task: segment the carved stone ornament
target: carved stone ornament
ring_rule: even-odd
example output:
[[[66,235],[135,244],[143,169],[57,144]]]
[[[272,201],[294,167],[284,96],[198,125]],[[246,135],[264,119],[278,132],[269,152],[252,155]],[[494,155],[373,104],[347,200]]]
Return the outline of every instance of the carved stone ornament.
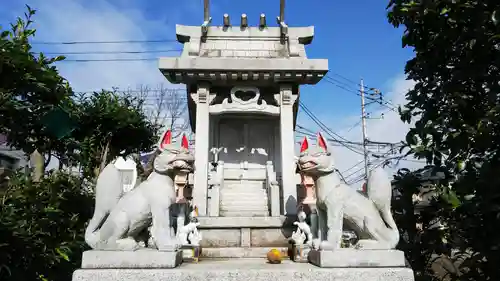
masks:
[[[231,89],[230,93],[230,97],[224,99],[221,104],[211,105],[211,113],[236,112],[261,112],[268,113],[272,115],[279,115],[279,108],[276,106],[267,104],[266,100],[261,98],[260,90],[256,87],[248,87],[236,86]]]
[[[274,98],[276,102],[280,105],[287,105],[292,106],[298,98],[298,95],[294,95],[291,87],[286,85],[282,86],[281,87],[280,92],[274,95]]]
[[[232,88],[230,93],[232,101],[240,104],[245,105],[253,104],[257,105],[258,101],[260,97],[260,90],[256,87],[238,87],[238,86]],[[261,104],[266,105],[265,101],[261,101],[264,102]]]
[[[196,92],[190,94],[191,97],[193,101],[197,104],[211,104],[214,99],[216,95],[211,93],[210,92],[209,87],[204,86],[200,86]]]

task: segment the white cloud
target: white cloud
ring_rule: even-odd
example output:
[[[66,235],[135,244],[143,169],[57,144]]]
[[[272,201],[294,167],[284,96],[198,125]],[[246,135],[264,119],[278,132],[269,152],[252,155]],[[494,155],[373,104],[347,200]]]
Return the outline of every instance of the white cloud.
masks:
[[[386,107],[381,107],[373,111],[369,110],[371,118],[378,118],[367,120],[367,137],[372,141],[395,143],[402,141],[411,126],[402,122],[396,109],[392,110]],[[338,146],[332,146],[333,152],[336,162],[338,168],[348,181],[360,178],[364,173],[364,168],[363,155],[359,153],[363,149],[358,144],[352,147],[357,153],[343,146]],[[405,103],[405,95],[407,91],[413,87],[415,83],[406,79],[403,75],[389,81],[388,89],[390,90],[385,94],[385,99],[390,101],[390,107],[394,108]],[[349,141],[358,142],[362,142],[362,134],[360,122],[360,114],[355,113],[351,116],[348,116],[337,122],[343,124],[343,128],[335,132]],[[423,164],[408,157],[409,161],[401,161],[398,166],[388,167],[386,169],[390,177],[397,169],[405,167],[411,169],[423,166]],[[370,152],[377,154],[383,154],[388,151],[389,147],[370,147]],[[310,124],[306,117],[300,116],[302,124]],[[377,164],[382,161],[372,157],[372,162]],[[352,186],[360,187],[363,182],[358,182]],[[399,150],[395,150],[396,155],[399,155]],[[325,133],[323,133],[325,138],[329,136]],[[383,115],[383,119],[379,119]]]
[[[175,30],[170,26],[162,22],[151,20],[145,17],[140,10],[132,8],[128,9],[119,9],[105,1],[93,1],[89,2],[76,0],[55,0],[45,1],[37,0],[32,6],[38,10],[35,21],[38,30],[35,40],[40,41],[113,41],[148,40],[148,35],[155,32],[163,37],[175,38]],[[106,62],[68,62],[58,63],[58,67],[63,76],[67,78],[76,91],[96,90],[104,88],[119,87],[123,89],[134,88],[140,84],[155,85],[161,83],[167,83],[157,67],[158,61]],[[112,52],[127,51],[134,51],[180,49],[181,45],[175,43],[166,43],[144,44],[139,43],[117,44],[91,44],[45,45],[39,46],[43,51],[58,52],[111,52],[111,54],[91,54],[67,55],[67,59],[105,59],[128,58],[151,58],[158,57],[159,53],[141,54],[117,54]],[[173,55],[167,53],[162,55]]]
[[[37,10],[34,20],[37,31],[34,41],[68,42],[95,41],[138,41],[164,39],[175,39],[175,28],[174,23],[147,18],[133,1],[121,3],[122,7],[118,8],[107,1],[101,0],[88,1],[80,0],[35,0],[30,3],[31,7]],[[145,85],[154,88],[163,83],[166,88],[176,88],[180,86],[169,84],[158,69],[158,60],[147,61],[115,62],[111,61],[97,62],[58,62],[57,66],[62,76],[68,80],[75,91],[90,91],[117,87],[123,90],[128,89],[135,89],[140,85]],[[181,49],[182,45],[175,42],[160,43],[91,44],[34,45],[36,51],[48,53],[87,52],[106,52],[106,54],[66,54],[67,60],[82,59],[100,59],[135,58],[155,58],[161,56],[176,56],[180,52],[165,53],[118,54],[115,52],[126,51],[139,51]],[[169,12],[175,18],[179,11],[171,7]],[[48,168],[53,168],[57,166],[57,161],[51,161]],[[154,96],[146,100],[151,106],[154,102]],[[184,10],[183,13],[185,17],[189,12]]]

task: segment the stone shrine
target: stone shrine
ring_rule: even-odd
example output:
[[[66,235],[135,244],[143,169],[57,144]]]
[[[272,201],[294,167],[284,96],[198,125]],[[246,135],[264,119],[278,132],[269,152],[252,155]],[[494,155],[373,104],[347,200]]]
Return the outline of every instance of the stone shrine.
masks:
[[[211,256],[251,256],[264,257],[270,247],[287,247],[289,234],[282,229],[287,217],[293,222],[297,208],[297,177],[295,173],[294,146],[294,128],[296,119],[300,84],[317,84],[328,71],[328,61],[323,59],[307,59],[304,45],[311,44],[314,34],[314,27],[288,27],[281,19],[278,27],[268,27],[266,15],[261,14],[258,27],[248,26],[247,15],[242,15],[239,23],[232,25],[228,14],[223,17],[224,26],[189,26],[177,25],[177,38],[184,48],[181,56],[176,58],[160,58],[159,69],[172,84],[182,83],[187,86],[189,111],[192,129],[195,133],[195,168],[192,194],[193,202],[199,209],[199,219],[204,238],[202,244],[205,254]],[[210,21],[207,6],[205,24]]]
[[[399,233],[390,213],[390,188],[380,171],[373,171],[368,178],[368,194],[361,194],[340,181],[335,173],[334,159],[320,133],[313,149],[305,139],[298,159],[294,151],[294,131],[301,85],[318,83],[328,72],[328,61],[323,59],[308,59],[304,47],[313,41],[314,27],[287,27],[284,16],[285,1],[281,0],[277,27],[268,26],[266,16],[262,14],[257,27],[249,26],[247,16],[243,14],[236,25],[232,25],[229,15],[223,15],[223,26],[210,26],[209,1],[205,0],[204,23],[200,26],[176,25],[177,39],[184,47],[180,58],[160,58],[159,68],[169,82],[186,85],[191,126],[196,138],[194,152],[190,151],[185,136],[178,145],[172,140],[171,131],[165,131],[158,144],[159,155],[154,160],[154,171],[147,179],[133,188],[124,190],[124,169],[120,159],[107,165],[97,179],[95,212],[85,234],[86,242],[94,249],[83,254],[82,268],[74,273],[73,281],[106,280],[288,280],[346,280],[414,281],[412,270],[405,267],[404,253],[394,250],[399,238]],[[285,254],[280,264],[267,264],[265,258],[270,249],[277,249]],[[305,264],[297,259],[297,253],[307,256]],[[343,231],[348,225],[351,232]],[[353,243],[342,244],[347,239]]]

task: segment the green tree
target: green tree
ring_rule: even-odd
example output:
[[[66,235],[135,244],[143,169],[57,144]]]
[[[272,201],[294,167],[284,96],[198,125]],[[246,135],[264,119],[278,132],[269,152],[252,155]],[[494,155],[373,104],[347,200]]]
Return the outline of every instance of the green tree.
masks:
[[[500,221],[500,182],[497,175],[500,168],[499,148],[500,140],[500,2],[493,0],[474,1],[470,0],[444,0],[438,1],[390,0],[388,18],[390,23],[397,27],[401,26],[405,28],[402,40],[403,47],[412,47],[416,56],[407,62],[405,69],[408,78],[416,82],[415,88],[407,93],[407,104],[400,110],[402,120],[407,122],[414,121],[414,125],[407,135],[406,140],[410,152],[452,175],[449,181],[441,184],[442,196],[452,207],[452,212],[448,215],[450,231],[453,235],[453,247],[467,254],[469,258],[461,266],[462,280],[500,280],[500,237],[496,228]]]
[[[450,217],[450,213],[453,209],[440,189],[442,183],[447,181],[446,177],[432,174],[434,167],[430,166],[413,171],[406,169],[400,169],[394,177],[394,195],[392,203],[393,214],[400,231],[401,237],[398,249],[404,251],[407,259],[415,274],[416,281],[444,280],[451,280],[456,276],[458,271],[451,253],[450,241],[451,233],[447,223]]]
[[[145,151],[150,151],[156,143],[159,126],[150,122],[145,115],[143,108],[143,101],[125,94],[119,94],[108,91],[100,91],[76,101],[72,113],[74,117],[78,122],[78,126],[70,136],[72,138],[68,141],[76,153],[76,160],[82,166],[85,177],[95,178],[105,165],[120,155],[128,155]]]
[[[37,151],[47,155],[55,155],[69,164],[82,166],[85,175],[93,180],[100,168],[117,156],[151,149],[156,141],[157,126],[148,121],[144,114],[141,100],[107,91],[103,91],[79,98],[75,97],[67,82],[58,73],[53,63],[64,58],[48,59],[41,54],[37,57],[33,54],[28,40],[36,31],[29,28],[34,11],[30,7],[24,19],[18,19],[10,31],[2,31],[0,38],[0,133],[6,134],[10,144],[29,153]],[[87,180],[62,171],[50,172],[43,175],[44,167],[42,162],[39,181],[34,181],[21,174],[14,175],[7,183],[7,188],[1,192],[0,211],[0,280],[69,280],[73,271],[80,266],[81,254],[86,247],[83,236],[86,224],[92,214],[93,197]]]
[[[32,18],[36,11],[29,7],[24,19],[20,18],[11,26],[11,30],[0,30],[0,117],[0,132],[6,135],[10,144],[24,151],[29,154],[37,150],[41,153],[51,151],[53,147],[58,145],[59,140],[50,136],[40,118],[71,101],[72,91],[68,83],[58,72],[53,63],[65,59],[61,57],[49,58],[42,54],[36,55],[32,52],[29,40],[35,33],[35,29],[31,29]]]
[[[119,94],[104,90],[85,97],[76,97],[66,80],[60,75],[53,63],[64,59],[64,57],[48,58],[41,53],[36,57],[32,51],[29,39],[36,33],[32,27],[32,17],[37,12],[29,7],[24,19],[18,18],[10,30],[2,31],[0,37],[0,68],[3,72],[0,76],[0,133],[7,135],[9,144],[29,154],[38,155],[38,166],[36,174],[42,174],[52,155],[56,156],[62,164],[82,166],[85,177],[94,178],[103,166],[119,155],[149,151],[155,143],[159,126],[147,120],[141,99],[133,97],[129,94]]]
[[[0,244],[0,280],[39,280],[62,281],[70,280],[72,272],[80,266],[82,250],[87,249],[83,238],[85,226],[92,215],[93,196],[88,190],[81,178],[66,173],[58,172],[42,178],[40,182],[34,182],[20,174],[13,176],[3,196],[0,211],[0,237],[2,237]]]

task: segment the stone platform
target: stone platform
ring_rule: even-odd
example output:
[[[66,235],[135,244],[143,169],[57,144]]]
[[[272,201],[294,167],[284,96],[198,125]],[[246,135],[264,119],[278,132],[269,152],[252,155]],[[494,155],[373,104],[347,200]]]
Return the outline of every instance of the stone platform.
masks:
[[[74,272],[73,281],[155,281],[222,281],[229,280],[234,281],[238,280],[265,281],[292,281],[315,280],[320,281],[325,280],[348,281],[414,281],[412,269],[406,268],[319,268],[311,264],[297,263],[290,261],[285,261],[281,264],[268,264],[265,259],[242,259],[217,260],[213,259],[201,260],[197,263],[184,263],[173,269],[81,269]]]
[[[284,226],[286,219],[283,215],[279,217],[197,217],[200,223],[199,230],[202,235],[203,239],[200,243],[204,250],[212,248],[249,248],[272,247],[288,247],[288,238],[291,234],[293,229],[292,225],[288,227]],[[210,257],[216,257],[215,254]],[[222,258],[227,256],[218,256]]]
[[[317,266],[324,268],[378,268],[382,267],[389,268],[405,267],[405,259],[404,252],[397,250],[362,250],[350,249],[344,248],[346,249],[339,249],[332,251],[322,250],[324,251],[310,250],[308,257],[309,262]]]
[[[265,258],[268,252],[272,249],[277,249],[282,252],[287,252],[287,247],[223,247],[219,248],[202,248],[201,258]],[[185,250],[183,257],[186,258],[192,258],[192,252],[189,250]]]
[[[179,250],[170,252],[146,249],[135,251],[101,251],[93,250],[84,252],[82,258],[82,269],[104,269],[127,268],[174,268],[180,265],[183,260],[183,252]]]

